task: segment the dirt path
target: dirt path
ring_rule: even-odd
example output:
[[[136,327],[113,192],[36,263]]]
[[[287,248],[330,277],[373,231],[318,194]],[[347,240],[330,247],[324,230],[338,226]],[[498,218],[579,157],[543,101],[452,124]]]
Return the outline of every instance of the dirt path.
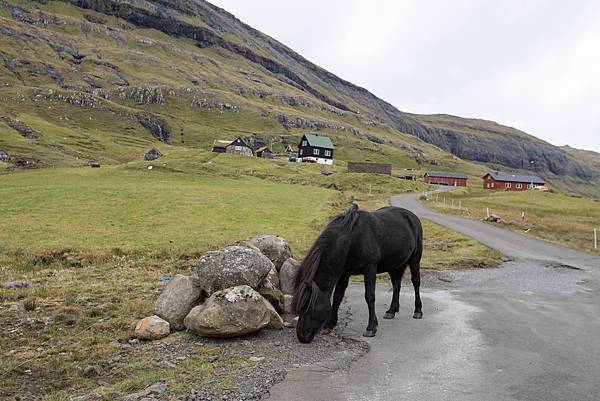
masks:
[[[501,268],[444,274],[444,282],[431,276],[423,285],[424,320],[418,321],[411,319],[413,298],[410,281],[403,288],[401,299],[401,312],[394,321],[381,320],[377,337],[367,340],[372,351],[342,372],[327,366],[307,366],[291,372],[283,382],[272,388],[269,400],[581,400],[597,400],[600,387],[600,258],[530,238],[479,222],[434,213],[421,206],[414,196],[393,197],[392,204],[410,209],[420,216],[470,236],[502,252],[515,260],[504,264]],[[348,289],[345,307],[353,316],[343,334],[357,338],[367,324],[367,313],[361,285],[353,285]],[[390,300],[389,286],[380,285],[377,292],[378,312],[382,315]]]

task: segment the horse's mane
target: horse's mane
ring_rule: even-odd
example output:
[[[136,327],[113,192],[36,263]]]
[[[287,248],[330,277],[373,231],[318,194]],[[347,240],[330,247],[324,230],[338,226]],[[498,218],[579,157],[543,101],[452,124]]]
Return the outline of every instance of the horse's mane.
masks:
[[[331,221],[315,241],[300,265],[295,284],[296,289],[293,303],[293,307],[296,313],[301,313],[303,307],[313,308],[317,296],[319,288],[314,281],[314,279],[321,262],[322,251],[328,248],[332,240],[340,236],[351,232],[359,215],[358,205],[352,203],[352,206],[343,214],[337,216]]]

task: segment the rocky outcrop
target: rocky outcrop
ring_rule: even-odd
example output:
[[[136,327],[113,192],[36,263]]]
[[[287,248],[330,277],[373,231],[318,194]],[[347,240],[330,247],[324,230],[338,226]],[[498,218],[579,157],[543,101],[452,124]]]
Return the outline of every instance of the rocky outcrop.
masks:
[[[167,285],[155,303],[155,314],[170,323],[171,330],[176,331],[184,330],[184,319],[192,309],[203,301],[202,291],[197,278],[186,276],[178,276]]]
[[[19,133],[23,137],[29,139],[35,139],[40,137],[40,133],[33,129],[24,122],[16,119],[11,118],[7,116],[0,116],[0,120]]]
[[[268,326],[273,318],[277,326],[277,319],[273,317],[274,309],[270,309],[261,295],[248,286],[244,285],[226,289],[215,293],[202,305],[197,306],[189,313],[184,322],[186,327],[192,332],[200,336],[208,337],[227,338],[237,337],[256,332]]]
[[[196,275],[199,279],[199,286],[209,295],[217,291],[236,286],[245,285],[257,289],[271,270],[273,266],[272,262],[264,255],[258,251],[247,247],[239,246],[232,246],[219,251],[214,251],[203,254],[199,259],[196,265],[195,270]]]
[[[145,87],[137,87],[119,88],[117,94],[118,98],[122,100],[133,100],[139,105],[147,105],[152,104],[165,105],[166,103],[161,87]]]
[[[165,123],[160,121],[153,116],[149,115],[138,116],[138,120],[142,126],[148,130],[155,138],[161,142],[166,143],[170,143],[170,131],[168,127]]]

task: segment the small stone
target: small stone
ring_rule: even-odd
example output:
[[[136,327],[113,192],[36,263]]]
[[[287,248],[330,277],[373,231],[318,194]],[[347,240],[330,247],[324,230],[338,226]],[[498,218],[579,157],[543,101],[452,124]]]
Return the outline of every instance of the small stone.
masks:
[[[133,339],[131,339],[127,342],[131,345],[136,345],[140,343],[139,339],[135,338]]]
[[[210,356],[206,358],[207,361],[211,363],[213,363],[217,361],[218,359],[219,361],[219,356],[215,355],[214,356]]]
[[[259,357],[253,356],[248,359],[253,362],[258,362],[262,361],[266,359],[265,357]]]
[[[18,304],[13,304],[9,307],[9,311],[12,312],[18,312],[20,309],[20,305]]]
[[[147,340],[157,340],[166,337],[170,334],[170,326],[168,322],[155,315],[143,319],[138,322],[135,328],[134,334],[138,339]]]
[[[83,372],[85,376],[92,376],[98,374],[98,370],[95,366],[91,365],[87,365]]]

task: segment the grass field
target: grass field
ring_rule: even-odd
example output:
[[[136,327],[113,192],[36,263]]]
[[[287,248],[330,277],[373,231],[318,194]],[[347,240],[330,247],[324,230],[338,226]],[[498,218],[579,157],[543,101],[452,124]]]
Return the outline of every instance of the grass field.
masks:
[[[427,206],[440,212],[478,219],[486,218],[488,207],[491,214],[497,215],[507,222],[501,226],[524,234],[584,251],[593,251],[593,228],[600,229],[600,201],[558,193],[546,193],[538,191],[515,192],[507,191],[485,191],[481,189],[470,188],[442,194],[435,195],[426,202]],[[525,221],[521,220],[521,211],[525,211]]]
[[[4,227],[0,234],[0,246],[5,251],[39,252],[65,249],[95,253],[108,253],[117,248],[125,252],[138,251],[149,252],[196,253],[222,246],[249,236],[266,233],[278,234],[292,240],[291,246],[298,252],[304,251],[328,217],[340,207],[340,195],[334,191],[319,188],[278,184],[251,177],[222,177],[170,173],[158,170],[127,170],[120,168],[88,169],[47,170],[2,176],[0,192],[0,214]]]

